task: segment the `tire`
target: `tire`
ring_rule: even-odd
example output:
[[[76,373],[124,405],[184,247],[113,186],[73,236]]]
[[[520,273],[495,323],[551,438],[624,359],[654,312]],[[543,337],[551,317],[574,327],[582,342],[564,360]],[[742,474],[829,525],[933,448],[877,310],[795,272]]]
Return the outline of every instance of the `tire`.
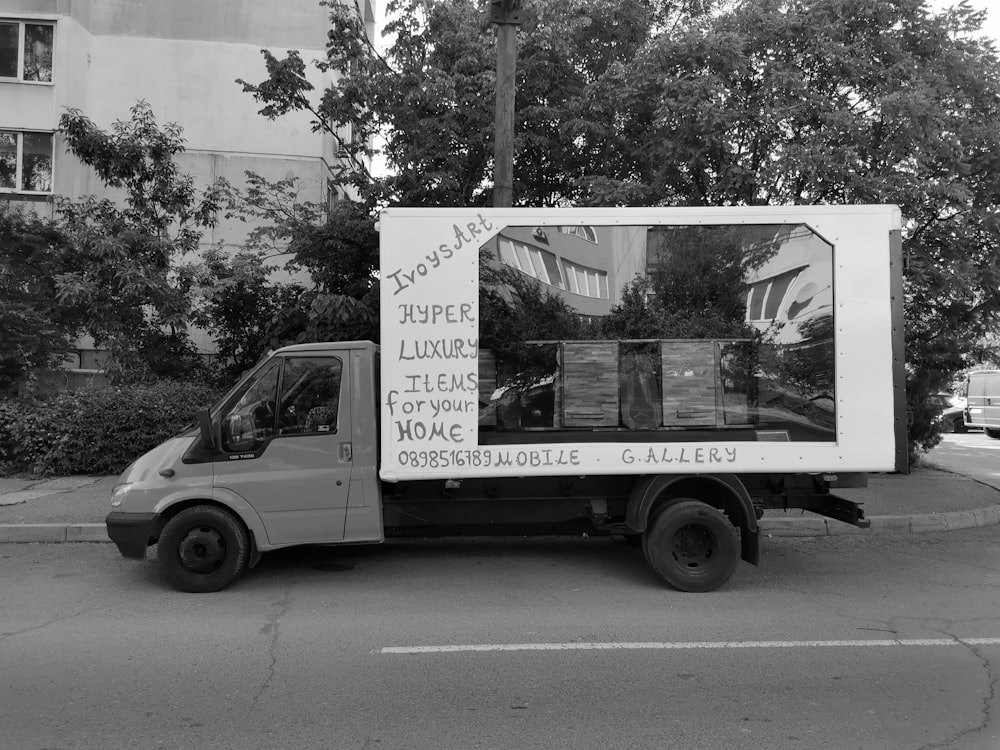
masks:
[[[1000,430],[992,428],[984,428],[984,432],[986,436],[992,439],[1000,439]]]
[[[214,506],[196,506],[181,511],[167,522],[159,538],[157,552],[160,570],[169,583],[177,590],[192,593],[207,593],[221,590],[233,582],[247,567],[249,543],[248,535],[241,522],[229,512]]]
[[[960,416],[953,420],[953,432],[957,434],[962,434],[967,432],[963,417]]]
[[[701,501],[685,500],[667,506],[655,519],[647,530],[644,551],[651,566],[672,587],[684,592],[707,592],[718,588],[728,581],[737,567],[740,557],[740,542],[738,532],[721,511]]]

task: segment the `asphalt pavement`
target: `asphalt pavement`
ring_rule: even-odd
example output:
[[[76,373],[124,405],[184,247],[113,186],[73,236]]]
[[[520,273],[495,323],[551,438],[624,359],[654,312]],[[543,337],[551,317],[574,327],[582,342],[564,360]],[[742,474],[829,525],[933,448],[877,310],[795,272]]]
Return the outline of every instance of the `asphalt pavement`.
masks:
[[[849,534],[911,533],[934,532],[1000,524],[1000,488],[970,477],[934,468],[920,467],[907,474],[871,474],[867,488],[838,490],[835,494],[863,504],[871,528],[862,529],[805,511],[767,511],[760,523],[763,534],[774,536],[821,536]],[[52,479],[0,478],[0,542],[108,542],[104,520],[110,509],[110,495],[118,477],[96,476],[71,476]]]

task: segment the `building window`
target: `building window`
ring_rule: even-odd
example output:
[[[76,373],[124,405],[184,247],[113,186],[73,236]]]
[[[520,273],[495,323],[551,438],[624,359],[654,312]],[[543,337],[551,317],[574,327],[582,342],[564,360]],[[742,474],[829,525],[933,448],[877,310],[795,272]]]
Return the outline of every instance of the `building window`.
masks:
[[[563,260],[562,265],[567,279],[569,291],[584,296],[601,299],[609,299],[609,292],[608,281],[606,272],[586,267]]]
[[[596,232],[592,227],[583,225],[567,225],[556,227],[560,233],[579,237],[595,244],[597,244]]]
[[[566,288],[557,258],[551,252],[519,242],[512,241],[506,238],[500,238],[499,243],[501,260],[506,264],[549,285],[562,289]]]
[[[569,262],[546,250],[500,237],[499,242],[500,259],[504,263],[550,286],[584,296],[602,299],[609,299],[608,273]]]
[[[11,21],[0,21],[0,77],[33,82],[52,82],[53,58],[54,24]]]
[[[765,322],[777,319],[781,311],[786,307],[785,303],[788,292],[801,272],[800,268],[771,277],[752,284],[747,291],[746,303],[747,313],[747,321],[752,322]]]
[[[13,191],[35,193],[50,193],[52,189],[53,135],[49,133],[25,132],[0,130],[0,191]]]

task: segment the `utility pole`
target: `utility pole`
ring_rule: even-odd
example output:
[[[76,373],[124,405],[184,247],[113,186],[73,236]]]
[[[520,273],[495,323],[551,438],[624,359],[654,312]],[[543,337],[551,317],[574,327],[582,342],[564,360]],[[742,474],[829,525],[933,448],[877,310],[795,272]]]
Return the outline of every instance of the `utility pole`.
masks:
[[[521,0],[490,0],[489,8],[490,20],[497,28],[496,102],[495,107],[494,190],[493,207],[512,207],[514,124],[515,106],[517,42],[517,27],[520,23]]]

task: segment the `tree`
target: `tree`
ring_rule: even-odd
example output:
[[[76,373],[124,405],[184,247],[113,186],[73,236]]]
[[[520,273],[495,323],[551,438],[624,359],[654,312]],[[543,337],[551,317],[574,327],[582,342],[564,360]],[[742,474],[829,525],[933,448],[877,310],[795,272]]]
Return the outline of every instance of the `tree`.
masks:
[[[613,108],[632,135],[619,162],[633,164],[631,169],[589,180],[585,202],[710,205],[740,204],[895,203],[902,208],[907,269],[905,295],[909,406],[913,414],[910,435],[914,448],[931,448],[938,439],[926,396],[944,387],[982,333],[995,325],[1000,308],[1000,72],[995,48],[976,35],[983,17],[964,4],[935,16],[922,0],[821,0],[817,2],[763,0],[740,3],[731,11],[656,37],[625,74]]]
[[[466,0],[389,0],[385,33],[393,38],[383,57],[368,43],[360,11],[354,5],[327,1],[331,25],[326,59],[307,62],[294,50],[281,59],[263,50],[268,78],[257,84],[239,81],[262,105],[261,114],[272,119],[292,111],[310,111],[314,129],[329,131],[351,158],[337,179],[356,188],[370,204],[429,206],[489,205],[492,189],[495,70],[494,32],[480,3]],[[622,72],[657,28],[665,28],[690,15],[703,14],[716,3],[706,0],[673,3],[652,0],[551,0],[523,5],[516,100],[515,204],[545,206],[568,204],[581,194],[577,180],[604,172],[609,159],[622,159],[620,120],[605,117],[605,96],[619,85]],[[382,153],[390,170],[386,176],[371,175],[363,166],[378,135],[383,141]],[[330,87],[317,95],[305,74],[307,63],[336,74]]]
[[[194,280],[196,298],[191,320],[212,335],[221,363],[214,373],[219,382],[230,383],[256,363],[272,345],[272,328],[276,319],[286,310],[296,307],[305,289],[297,282],[274,282],[268,278],[276,269],[260,253],[245,249],[231,256],[215,247],[206,250],[200,263],[188,270]]]
[[[530,205],[710,205],[894,203],[902,208],[907,266],[905,293],[910,436],[914,449],[932,447],[938,438],[925,398],[946,384],[1000,314],[1000,67],[995,49],[977,35],[984,16],[961,4],[943,13],[931,13],[925,0],[770,0],[676,3],[651,0],[556,0],[525,4],[520,34],[515,161],[515,203]],[[369,156],[373,135],[383,133],[389,176],[377,179],[355,164],[343,173],[370,205],[484,205],[491,191],[493,43],[479,6],[469,0],[398,0],[389,5],[393,41],[383,59],[367,44],[358,12],[332,2],[329,55],[316,66],[339,75],[315,102],[297,53],[281,60],[265,53],[270,77],[259,85],[244,84],[270,118],[303,108],[315,114],[314,127],[355,134],[344,143],[349,153]]]
[[[492,349],[499,355],[514,356],[523,350],[522,344],[526,341],[549,341],[584,338],[589,327],[568,303],[547,289],[539,282],[500,262],[488,250],[480,249],[479,309],[479,328],[482,345]]]
[[[132,108],[130,121],[115,121],[110,132],[103,131],[78,110],[69,110],[59,118],[70,152],[94,170],[107,187],[122,190],[124,207],[108,199],[86,198],[82,200],[56,199],[56,213],[75,260],[56,276],[56,296],[61,304],[80,311],[83,329],[110,352],[109,374],[116,380],[140,379],[150,372],[150,362],[143,356],[152,341],[163,363],[162,349],[180,355],[189,350],[184,333],[190,307],[190,278],[176,272],[175,261],[183,255],[196,252],[205,228],[213,225],[218,207],[219,186],[213,185],[199,193],[191,177],[180,173],[174,158],[184,150],[180,127],[171,123],[160,129],[149,105],[141,101]]]
[[[4,207],[0,209],[0,394],[9,392],[30,370],[54,366],[70,351],[72,340],[79,329],[78,310],[57,303],[55,277],[64,271],[66,260],[71,257],[67,239],[55,224],[34,215]]]
[[[213,248],[206,252],[194,275],[198,278],[200,302],[195,320],[214,333],[224,359],[239,373],[269,349],[286,344],[320,340],[378,340],[378,236],[371,213],[361,204],[342,200],[329,209],[300,199],[297,177],[271,182],[248,171],[246,191],[240,191],[227,184],[224,191],[230,208],[226,217],[235,216],[253,225],[241,252],[231,259]],[[283,269],[292,281],[275,281],[272,275]]]

